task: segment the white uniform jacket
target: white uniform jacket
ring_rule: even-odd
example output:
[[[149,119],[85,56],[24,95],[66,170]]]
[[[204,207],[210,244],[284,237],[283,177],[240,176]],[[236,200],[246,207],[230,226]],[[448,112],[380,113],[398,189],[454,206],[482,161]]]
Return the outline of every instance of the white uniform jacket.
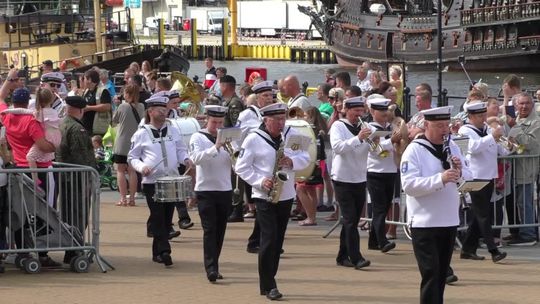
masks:
[[[231,159],[228,153],[222,148],[216,150],[215,143],[215,138],[204,129],[192,135],[190,141],[190,158],[196,166],[196,176],[195,191],[228,191],[232,190],[231,177]],[[214,140],[214,142],[211,141],[208,136]]]
[[[406,149],[402,157],[401,166],[401,178],[402,188],[406,194],[408,221],[412,228],[435,227],[451,227],[459,225],[459,195],[456,183],[449,183],[443,184],[442,179],[442,172],[444,171],[441,160],[436,157],[423,146],[419,142],[433,148],[433,147],[427,140],[421,139],[415,139]],[[462,165],[462,178],[466,180],[472,179],[471,172],[467,166],[458,146],[452,141],[450,141],[450,147],[452,155],[460,158]]]
[[[397,173],[397,168],[396,164],[394,160],[394,148],[389,135],[388,138],[382,137],[379,138],[379,144],[383,150],[385,150],[389,152],[387,157],[383,158],[378,155],[378,152],[369,151],[367,165],[367,171],[377,173]],[[370,122],[369,124],[379,129],[386,129],[390,124],[385,125],[387,126],[382,126],[378,123],[374,122]]]
[[[367,164],[368,151],[370,147],[368,143],[360,140],[356,134],[351,133],[345,124],[352,125],[345,119],[341,119],[333,123],[329,131],[330,139],[333,155],[331,173],[332,180],[349,183],[357,183],[366,182]]]
[[[128,161],[137,172],[142,172],[144,167],[148,167],[152,168],[156,166],[149,176],[143,176],[142,183],[147,184],[155,183],[157,178],[165,176],[173,176],[178,175],[178,168],[179,164],[185,164],[185,160],[189,159],[187,148],[182,139],[182,137],[176,128],[172,127],[168,121],[159,131],[163,133],[163,129],[167,128],[166,135],[162,137],[155,138],[152,133],[151,129],[157,130],[154,127],[148,124],[137,130],[131,138],[131,147],[128,153]],[[165,148],[166,156],[166,161],[163,160],[162,141]]]
[[[262,199],[268,199],[268,192],[262,188],[262,183],[265,178],[273,178],[273,172],[276,160],[276,150],[266,140],[272,141],[267,133],[257,128],[256,131],[248,135],[241,147],[239,157],[236,164],[235,170],[239,177],[241,178],[253,187],[252,197]],[[279,201],[293,199],[296,195],[295,186],[295,176],[294,171],[298,171],[307,167],[310,161],[310,157],[307,151],[303,150],[294,150],[285,147],[284,154],[292,160],[293,164],[292,170],[288,169],[284,170],[289,176],[289,180],[284,183],[282,192]],[[283,133],[285,144],[290,135],[300,133],[289,127],[285,127]]]
[[[460,134],[469,137],[468,146],[468,150],[466,156],[473,178],[476,179],[490,180],[498,177],[497,156],[499,155],[508,155],[509,151],[504,148],[496,142],[494,137],[491,135],[492,131],[486,124],[482,131],[470,124],[461,126],[458,132]],[[480,136],[484,131],[487,135],[482,137]]]
[[[263,121],[259,108],[253,105],[248,107],[240,113],[237,121],[237,125],[242,131],[241,142],[239,142],[239,146],[245,140],[248,134],[260,127]]]

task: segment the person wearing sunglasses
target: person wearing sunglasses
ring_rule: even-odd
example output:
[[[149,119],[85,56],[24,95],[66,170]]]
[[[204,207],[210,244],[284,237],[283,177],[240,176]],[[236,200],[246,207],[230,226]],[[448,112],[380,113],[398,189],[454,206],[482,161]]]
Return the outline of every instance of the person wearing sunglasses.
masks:
[[[457,182],[461,180],[472,180],[472,174],[465,162],[458,146],[450,138],[448,140],[450,117],[453,106],[447,106],[423,110],[425,133],[416,139],[408,146],[403,155],[400,167],[402,188],[406,195],[408,222],[411,228],[413,248],[422,279],[420,289],[420,303],[443,303],[444,291],[459,222],[459,212],[460,202]]]
[[[60,91],[64,83],[65,78],[63,74],[59,72],[51,72],[42,75],[40,79],[40,87],[50,90],[55,96],[55,99],[51,107],[53,109],[58,113],[58,118],[63,118],[65,115],[65,102],[61,96]],[[30,100],[28,108],[31,109],[35,109],[35,99]]]

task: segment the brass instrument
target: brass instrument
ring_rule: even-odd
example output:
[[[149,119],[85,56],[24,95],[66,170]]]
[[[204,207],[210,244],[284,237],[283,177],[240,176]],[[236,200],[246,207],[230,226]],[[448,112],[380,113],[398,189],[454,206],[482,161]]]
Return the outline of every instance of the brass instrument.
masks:
[[[186,112],[186,117],[195,117],[199,112],[201,105],[202,98],[197,86],[189,77],[182,73],[177,71],[172,71],[170,77],[173,84],[171,89],[179,91],[179,97],[182,102],[188,102],[190,103]]]
[[[272,180],[273,184],[272,188],[268,193],[268,202],[276,204],[280,201],[279,200],[280,196],[283,189],[283,184],[289,180],[289,175],[285,171],[279,170],[281,169],[279,164],[284,157],[284,148],[285,144],[283,139],[276,153],[276,159],[272,175],[273,179]]]
[[[364,139],[370,146],[370,151],[376,153],[379,157],[384,158],[388,157],[390,153],[388,150],[383,149],[381,145],[379,143],[368,138]],[[364,122],[363,121],[360,117],[358,117],[359,121],[358,124],[360,128],[367,128],[372,129],[370,125]]]
[[[509,138],[505,136],[501,136],[497,141],[500,145],[512,152],[516,152],[516,154],[522,154],[525,150],[525,146],[520,144],[518,144],[511,140]],[[492,129],[495,129],[502,126],[502,121],[497,117],[489,117],[486,122]]]
[[[287,116],[286,114],[287,119],[304,119],[305,113],[300,107],[291,107],[287,112]]]
[[[410,143],[408,135],[408,128],[406,123],[404,119],[395,115],[395,110],[398,106],[395,104],[391,104],[388,109],[388,122],[391,123],[393,130],[393,134],[397,133],[401,134],[401,138],[399,142],[393,144],[394,148],[394,159],[397,166],[399,167],[401,160],[402,155],[409,144]]]

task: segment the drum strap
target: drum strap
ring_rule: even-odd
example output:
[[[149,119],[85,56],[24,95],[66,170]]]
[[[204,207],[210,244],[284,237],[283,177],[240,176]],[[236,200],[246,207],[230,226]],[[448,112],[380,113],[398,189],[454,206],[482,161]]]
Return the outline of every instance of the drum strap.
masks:
[[[160,137],[160,143],[162,152],[164,167],[167,168],[168,168],[167,152],[166,151],[165,142],[163,137]]]
[[[149,133],[153,143],[159,142],[161,147],[164,165],[166,169],[168,166],[167,154],[165,144],[165,140],[169,139],[170,137],[169,135],[167,138],[167,127],[164,128],[160,130],[151,129],[149,125],[144,125],[144,127]]]
[[[342,120],[338,120],[343,123],[352,134],[356,136],[360,132],[360,128],[356,126],[353,126],[346,122]]]

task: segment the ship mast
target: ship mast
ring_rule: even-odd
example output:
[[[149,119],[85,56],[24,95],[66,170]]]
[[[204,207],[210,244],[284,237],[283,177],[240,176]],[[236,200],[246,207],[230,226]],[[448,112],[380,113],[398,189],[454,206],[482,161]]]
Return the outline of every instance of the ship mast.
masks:
[[[437,77],[438,95],[437,106],[445,106],[442,94],[442,37],[443,39],[442,30],[442,0],[437,0],[437,67],[438,79]]]

